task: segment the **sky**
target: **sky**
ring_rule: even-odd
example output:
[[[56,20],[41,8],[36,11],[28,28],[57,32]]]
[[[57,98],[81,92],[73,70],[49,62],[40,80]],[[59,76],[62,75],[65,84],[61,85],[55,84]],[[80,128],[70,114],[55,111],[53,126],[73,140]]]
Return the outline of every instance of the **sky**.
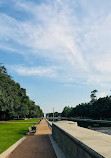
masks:
[[[97,97],[103,97],[110,94],[111,86],[111,0],[9,0],[0,0],[0,62],[7,68],[8,72],[16,82],[20,83],[21,87],[26,88],[27,94],[35,103],[41,107],[44,113],[53,112],[53,106],[55,111],[61,112],[65,106],[70,106],[75,107],[77,104],[90,101],[90,94],[92,90],[96,89],[98,90]]]

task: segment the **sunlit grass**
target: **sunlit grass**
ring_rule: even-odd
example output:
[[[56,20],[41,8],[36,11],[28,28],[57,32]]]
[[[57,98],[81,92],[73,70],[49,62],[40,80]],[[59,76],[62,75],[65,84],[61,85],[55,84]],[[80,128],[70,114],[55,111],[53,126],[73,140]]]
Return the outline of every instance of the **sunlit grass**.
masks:
[[[23,123],[0,123],[0,153],[2,153],[4,151],[16,142],[25,135],[28,131],[28,127],[30,127],[30,126],[35,124],[33,123],[25,123],[27,124]],[[36,121],[37,123],[37,120]]]

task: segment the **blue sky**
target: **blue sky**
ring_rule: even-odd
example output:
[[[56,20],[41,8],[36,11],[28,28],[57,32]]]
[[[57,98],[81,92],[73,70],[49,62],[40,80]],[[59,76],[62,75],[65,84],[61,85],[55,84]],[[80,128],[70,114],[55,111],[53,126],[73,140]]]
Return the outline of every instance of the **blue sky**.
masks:
[[[0,0],[0,63],[3,63],[6,67],[9,73],[15,81],[20,83],[22,87],[27,89],[27,95],[38,104],[40,105],[44,112],[52,112],[54,107],[55,111],[61,112],[65,106],[73,106],[73,107],[82,102],[88,102],[90,99],[90,92],[96,88],[98,91],[98,98],[106,95],[110,95],[111,83],[111,12],[111,1],[109,0],[63,0],[9,0]]]

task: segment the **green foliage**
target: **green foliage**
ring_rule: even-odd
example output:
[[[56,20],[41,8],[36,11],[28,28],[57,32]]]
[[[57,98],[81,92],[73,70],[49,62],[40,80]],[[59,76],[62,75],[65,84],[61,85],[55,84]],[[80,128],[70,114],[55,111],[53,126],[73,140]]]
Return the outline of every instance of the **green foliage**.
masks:
[[[88,103],[82,103],[73,108],[67,107],[64,108],[62,114],[60,114],[64,117],[72,117],[85,118],[100,119],[106,119],[111,118],[111,96],[109,96],[102,98],[97,99],[95,93],[98,91],[96,90],[95,90],[91,92],[91,101]]]
[[[21,138],[28,132],[28,127],[32,127],[30,126],[35,124],[31,123],[25,123],[27,124],[23,123],[13,123],[13,126],[12,123],[1,123],[0,126],[0,153],[2,153],[4,151],[19,140]]]
[[[54,113],[54,117],[62,116],[61,115],[61,113],[55,112]],[[48,113],[47,112],[46,117],[53,117],[53,113]]]
[[[69,106],[64,108],[62,113],[61,114],[62,117],[69,117],[69,115],[71,112],[72,108],[70,108]]]
[[[41,117],[43,116],[43,112],[42,111],[38,105],[35,105],[35,102],[31,101],[27,95],[26,94],[26,89],[20,87],[20,84],[15,82],[8,74],[6,68],[4,66],[0,66],[0,120],[7,120],[17,118],[24,118],[28,117],[30,118]]]
[[[96,94],[98,91],[96,89],[92,91],[90,96],[91,100],[92,103],[96,101],[97,99]]]

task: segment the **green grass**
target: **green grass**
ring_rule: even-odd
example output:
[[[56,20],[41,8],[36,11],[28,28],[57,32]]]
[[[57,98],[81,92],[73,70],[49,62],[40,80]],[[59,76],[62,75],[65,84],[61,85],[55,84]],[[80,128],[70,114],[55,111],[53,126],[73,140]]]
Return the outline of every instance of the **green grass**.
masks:
[[[35,119],[22,120],[11,120],[8,122],[29,122],[27,123],[35,122],[35,123],[39,121],[41,119],[39,118],[33,118]]]
[[[28,127],[30,127],[30,126],[35,124],[31,123],[25,123],[27,124],[23,123],[0,123],[0,153],[1,153],[7,149],[21,138],[28,132]]]

